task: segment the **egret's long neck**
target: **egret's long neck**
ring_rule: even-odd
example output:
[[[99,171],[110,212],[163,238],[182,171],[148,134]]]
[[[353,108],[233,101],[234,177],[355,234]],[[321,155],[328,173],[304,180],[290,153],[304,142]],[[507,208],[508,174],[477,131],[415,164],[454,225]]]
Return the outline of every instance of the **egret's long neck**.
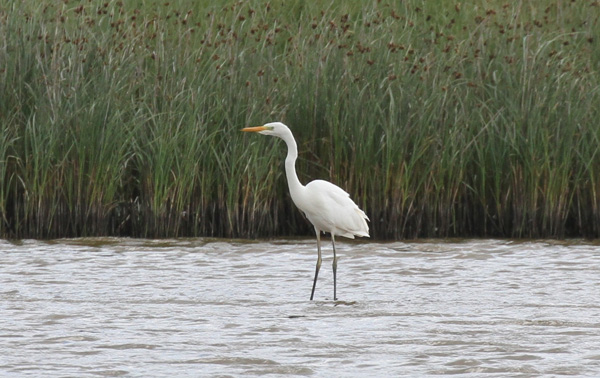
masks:
[[[302,195],[302,191],[304,187],[300,182],[297,175],[295,167],[295,163],[298,156],[297,146],[292,134],[287,135],[281,138],[284,140],[287,145],[288,151],[287,156],[285,160],[285,168],[288,185],[292,199],[297,203],[297,199]]]

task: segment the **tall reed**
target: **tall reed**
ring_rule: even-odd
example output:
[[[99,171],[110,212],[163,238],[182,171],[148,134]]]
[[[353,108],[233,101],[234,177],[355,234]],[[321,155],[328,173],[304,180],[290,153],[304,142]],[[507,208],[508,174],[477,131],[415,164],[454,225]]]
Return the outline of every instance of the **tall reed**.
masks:
[[[291,126],[299,143],[298,171],[302,182],[321,177],[343,186],[370,216],[372,235],[379,238],[470,236],[547,237],[600,236],[600,100],[599,2],[475,2],[470,4],[417,0],[390,2],[335,1],[327,5],[302,1],[268,2],[253,0],[225,3],[175,1],[134,3],[115,0],[82,2],[0,2],[0,232],[3,237],[50,237],[92,235],[121,235],[160,237],[209,235],[230,237],[305,234],[312,229],[290,202],[283,174],[284,146],[268,138],[247,138],[238,129],[279,119]]]

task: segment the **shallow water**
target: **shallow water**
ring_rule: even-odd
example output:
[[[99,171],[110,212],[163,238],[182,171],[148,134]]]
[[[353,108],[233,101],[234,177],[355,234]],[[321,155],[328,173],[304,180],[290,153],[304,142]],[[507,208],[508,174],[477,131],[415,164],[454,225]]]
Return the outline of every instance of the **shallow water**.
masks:
[[[365,240],[339,244],[338,301],[332,301],[333,290],[330,247],[324,248],[324,259],[314,301],[309,300],[316,257],[315,242],[309,239],[254,242],[205,239],[158,240],[106,239],[78,239],[50,241],[0,242],[0,374],[11,376],[175,376],[179,377],[272,375],[279,376],[379,376],[464,374],[496,376],[523,376],[556,375],[597,376],[600,372],[600,245],[586,242],[472,240],[378,243]]]

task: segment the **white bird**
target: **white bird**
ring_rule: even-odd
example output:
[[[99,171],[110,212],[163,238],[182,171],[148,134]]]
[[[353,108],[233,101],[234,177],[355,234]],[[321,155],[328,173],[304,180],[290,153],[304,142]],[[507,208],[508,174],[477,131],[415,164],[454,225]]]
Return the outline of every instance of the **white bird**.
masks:
[[[320,233],[330,232],[333,246],[333,258],[334,300],[337,300],[336,293],[336,282],[337,260],[335,246],[335,236],[341,236],[352,239],[356,236],[369,237],[369,229],[366,221],[369,220],[365,213],[354,203],[347,192],[332,183],[322,180],[314,180],[305,186],[301,184],[296,173],[295,164],[298,154],[296,142],[290,129],[284,124],[279,121],[256,127],[248,127],[241,130],[247,132],[257,132],[261,134],[279,137],[287,144],[288,152],[285,161],[285,169],[289,189],[293,202],[305,215],[314,227],[316,233],[318,256],[310,300],[313,300],[318,275],[322,261],[321,254]]]

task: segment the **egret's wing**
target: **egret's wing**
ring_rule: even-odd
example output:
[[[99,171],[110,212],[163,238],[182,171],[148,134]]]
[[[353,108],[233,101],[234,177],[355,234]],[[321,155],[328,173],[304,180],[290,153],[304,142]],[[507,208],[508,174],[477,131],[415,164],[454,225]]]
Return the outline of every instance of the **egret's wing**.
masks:
[[[353,202],[348,193],[339,187],[329,182],[322,180],[316,180],[309,183],[306,187],[311,199],[311,206],[307,209],[302,209],[309,219],[318,229],[328,232],[332,232],[336,235],[352,238],[355,236],[369,236],[369,230],[366,222],[368,218],[364,212]]]

